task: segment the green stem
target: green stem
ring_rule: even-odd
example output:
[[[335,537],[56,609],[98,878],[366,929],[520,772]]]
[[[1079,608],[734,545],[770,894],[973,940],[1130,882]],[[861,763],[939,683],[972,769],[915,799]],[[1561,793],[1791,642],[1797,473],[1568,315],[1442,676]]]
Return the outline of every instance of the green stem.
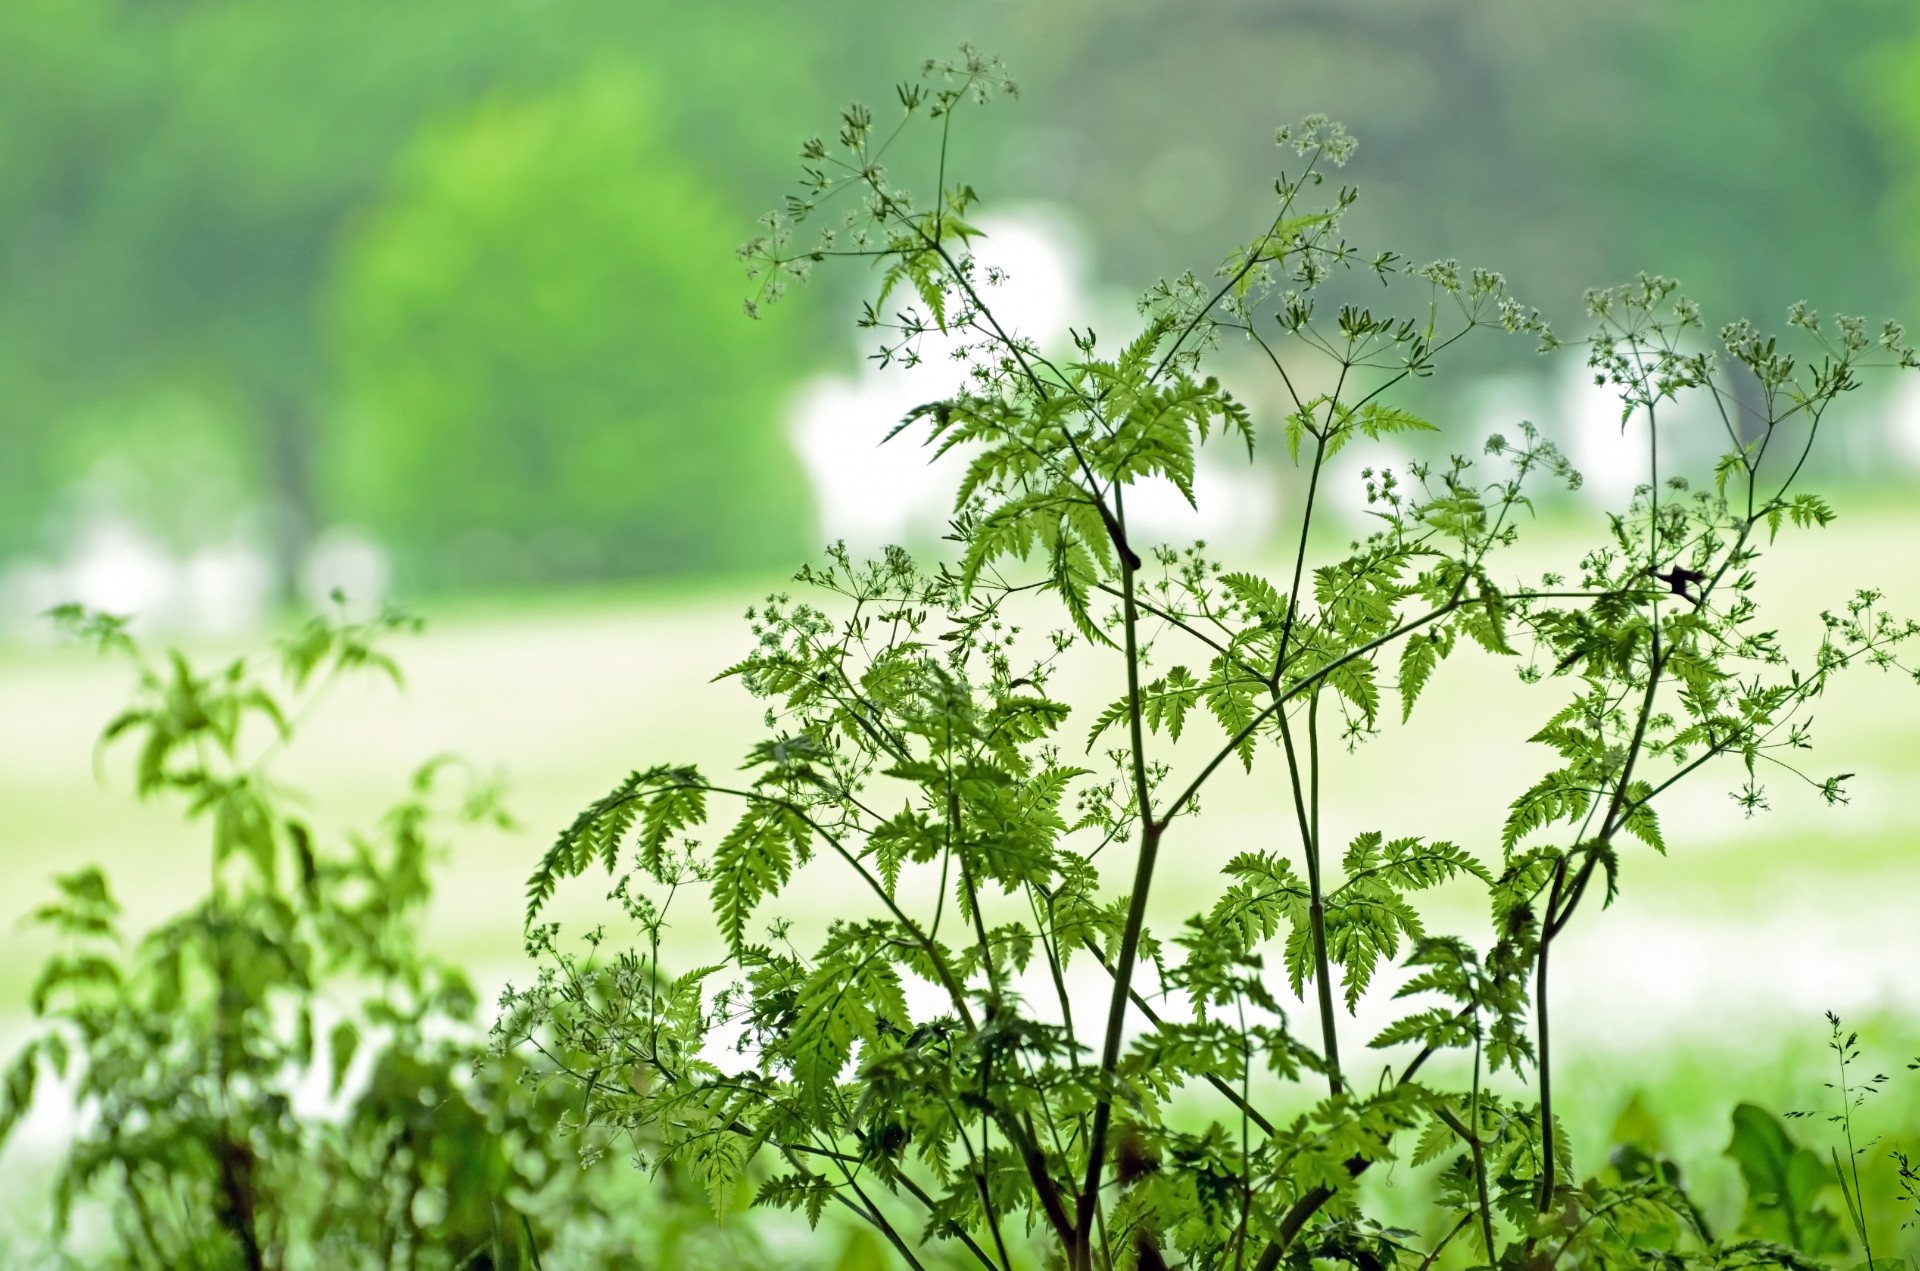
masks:
[[[1469,1124],[1472,1132],[1468,1139],[1473,1160],[1482,1233],[1487,1260],[1491,1264],[1495,1258],[1495,1249],[1484,1147],[1479,1135],[1480,1120],[1478,1110],[1480,1095],[1482,1056],[1482,1045],[1479,1039],[1480,1029],[1476,1018],[1475,1025],[1475,1043],[1469,1111]]]
[[[1333,1000],[1325,924],[1324,897],[1318,835],[1318,785],[1317,712],[1318,692],[1311,697],[1308,711],[1310,796],[1302,791],[1300,766],[1289,723],[1283,710],[1278,716],[1308,877],[1309,903],[1309,932],[1315,968],[1315,983],[1330,1094],[1336,1097],[1344,1092],[1338,1053],[1337,1018]]]
[[[1556,1186],[1556,1166],[1551,1074],[1551,1039],[1548,1002],[1548,966],[1555,912],[1565,885],[1567,858],[1562,856],[1556,866],[1547,907],[1547,922],[1543,924],[1541,941],[1536,968],[1535,1000],[1538,1040],[1538,1063],[1542,1125],[1542,1183],[1537,1204],[1543,1214],[1551,1208]]]
[[[1146,768],[1140,677],[1135,570],[1130,560],[1122,556],[1122,610],[1128,690],[1128,708],[1136,807],[1141,826],[1141,837],[1128,912],[1113,970],[1114,983],[1110,1000],[1084,1179],[1076,1215],[1075,1239],[1068,1253],[1070,1271],[1092,1271],[1091,1237],[1104,1167],[1104,1156],[1111,1119],[1114,1087],[1132,978],[1144,926],[1146,909],[1164,825],[1154,818]]]

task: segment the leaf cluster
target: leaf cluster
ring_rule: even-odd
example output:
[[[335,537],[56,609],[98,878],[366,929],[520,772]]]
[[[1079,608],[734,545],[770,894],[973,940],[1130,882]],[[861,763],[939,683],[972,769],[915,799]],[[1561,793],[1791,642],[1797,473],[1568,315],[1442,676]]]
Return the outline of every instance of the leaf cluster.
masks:
[[[552,1141],[557,1104],[515,1080],[519,1064],[475,1070],[478,998],[463,975],[422,951],[416,930],[431,892],[430,866],[448,824],[507,823],[494,782],[447,756],[424,764],[375,832],[334,842],[273,773],[300,720],[336,677],[371,670],[398,677],[383,644],[413,623],[392,614],[361,623],[318,617],[282,645],[275,672],[242,658],[204,669],[177,652],[150,661],[118,618],[67,607],[55,613],[64,628],[131,662],[136,700],[105,728],[102,747],[130,747],[139,795],[174,803],[207,831],[206,891],[192,906],[142,933],[128,932],[107,876],[91,866],[60,875],[56,895],[30,917],[55,943],[31,990],[40,1029],[11,1059],[0,1087],[0,1142],[13,1133],[38,1096],[69,1101],[79,1126],[53,1178],[56,1237],[81,1213],[104,1213],[111,1236],[96,1265],[271,1268],[374,1265],[534,1267],[559,1226],[595,1216],[570,1153]]]
[[[866,259],[880,279],[862,318],[882,366],[950,355],[968,371],[959,391],[910,410],[897,428],[968,462],[953,501],[952,561],[856,560],[840,546],[748,615],[756,647],[723,673],[765,704],[764,732],[732,776],[672,764],[633,772],[561,834],[529,882],[528,938],[538,978],[504,995],[494,1051],[548,1056],[547,1078],[576,1092],[583,1141],[698,1173],[722,1213],[751,1178],[759,1204],[868,1222],[910,1267],[937,1251],[1008,1271],[1028,1244],[1062,1268],[1431,1266],[1444,1255],[1499,1267],[1790,1265],[1827,1249],[1760,1223],[1735,1243],[1715,1239],[1668,1168],[1644,1153],[1581,1181],[1555,1113],[1547,989],[1553,947],[1598,878],[1613,899],[1629,838],[1664,854],[1659,799],[1709,764],[1742,774],[1733,795],[1749,814],[1767,806],[1766,777],[1783,773],[1837,802],[1846,777],[1805,774],[1809,710],[1833,676],[1858,665],[1898,672],[1917,627],[1867,591],[1817,619],[1815,653],[1795,659],[1756,596],[1762,558],[1778,532],[1827,524],[1833,509],[1797,482],[1828,411],[1870,365],[1916,365],[1900,330],[1791,314],[1810,356],[1735,324],[1709,345],[1697,308],[1653,277],[1589,296],[1592,334],[1568,346],[1491,271],[1361,252],[1342,237],[1354,190],[1322,191],[1353,141],[1319,117],[1276,137],[1299,164],[1277,179],[1272,215],[1206,279],[1184,274],[1147,291],[1138,335],[1114,347],[1086,329],[1047,349],[995,310],[998,275],[973,257],[975,191],[946,171],[958,112],[1012,87],[997,65],[969,51],[898,90],[898,127],[851,107],[834,142],[807,141],[801,189],[742,252],[763,303],[828,258]],[[1444,430],[1408,397],[1461,340],[1503,334],[1579,354],[1648,439],[1645,479],[1576,564],[1527,580],[1504,564],[1544,490],[1579,477],[1536,426],[1439,457],[1363,468],[1368,533],[1330,551],[1319,521],[1344,450]],[[1545,703],[1530,738],[1554,758],[1512,797],[1495,840],[1461,845],[1381,825],[1337,848],[1322,837],[1321,776],[1389,727],[1411,727],[1444,661],[1468,653],[1502,661]],[[1127,511],[1154,484],[1196,504],[1204,449],[1226,439],[1237,460],[1276,439],[1304,479],[1287,561],[1271,574],[1144,538]],[[1382,1160],[1435,1170],[1432,1229],[1402,1232],[1369,1217],[1357,1181]],[[1706,400],[1724,426],[1728,454],[1706,479],[1665,470],[1664,438],[1682,397]],[[560,884],[594,868],[609,874],[631,948],[603,927],[569,939],[545,912]],[[1272,800],[1245,848],[1201,832],[1201,794],[1229,764]],[[1354,1081],[1341,1045],[1365,999],[1417,999],[1372,1039],[1391,1063],[1371,1089]],[[1218,871],[1213,901],[1175,930],[1156,929],[1149,897],[1170,864],[1189,883]],[[707,909],[725,950],[720,963],[676,973],[672,922],[688,906]],[[1437,888],[1478,888],[1489,920],[1482,932],[1434,931],[1426,898]],[[896,143],[917,126],[931,131],[931,198],[915,198],[894,173]],[[1225,387],[1224,367],[1270,375],[1280,409],[1258,412]],[[1437,707],[1431,754],[1470,721]],[[1759,382],[1758,406],[1733,390],[1733,374]]]

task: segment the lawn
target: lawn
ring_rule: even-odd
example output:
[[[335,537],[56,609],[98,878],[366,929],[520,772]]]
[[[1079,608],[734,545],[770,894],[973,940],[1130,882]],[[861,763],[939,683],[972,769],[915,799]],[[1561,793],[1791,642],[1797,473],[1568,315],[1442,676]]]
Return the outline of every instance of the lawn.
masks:
[[[1820,706],[1812,772],[1854,772],[1851,803],[1830,809],[1781,774],[1771,812],[1747,821],[1727,798],[1738,770],[1708,773],[1663,812],[1670,859],[1636,848],[1625,861],[1622,898],[1609,910],[1584,913],[1556,957],[1555,988],[1573,1127],[1588,1148],[1636,1090],[1670,1127],[1674,1147],[1707,1158],[1709,1180],[1725,1193],[1732,1177],[1717,1152],[1732,1103],[1750,1095],[1779,1106],[1817,1101],[1824,1009],[1870,1025],[1871,1064],[1898,1074],[1884,1110],[1890,1132],[1920,1126],[1920,1078],[1896,1067],[1918,1048],[1920,854],[1909,796],[1920,768],[1920,690],[1900,676],[1853,675]],[[371,681],[341,685],[306,727],[281,776],[311,793],[321,821],[367,824],[397,795],[412,765],[449,749],[508,775],[517,830],[461,833],[445,860],[428,939],[488,985],[525,973],[517,938],[523,880],[554,830],[633,767],[674,759],[731,768],[760,711],[735,685],[707,680],[749,644],[741,613],[769,584],[564,595],[532,605],[476,603],[429,613],[428,634],[399,648],[406,690]],[[165,808],[140,806],[129,794],[126,755],[95,756],[94,739],[127,690],[126,668],[73,650],[12,651],[0,664],[0,898],[23,914],[46,893],[51,874],[94,862],[106,867],[137,924],[185,903],[201,887],[207,862],[202,837]],[[1392,727],[1343,765],[1326,789],[1330,836],[1368,829],[1439,835],[1493,853],[1506,803],[1544,763],[1545,753],[1518,740],[1560,700],[1550,685],[1527,691],[1505,667],[1472,657],[1442,668],[1416,716],[1416,729],[1449,729],[1445,746],[1417,749]],[[1919,521],[1883,507],[1779,544],[1770,596],[1823,608],[1870,581],[1886,587],[1896,611],[1920,611]],[[1169,924],[1209,900],[1211,869],[1235,850],[1288,836],[1269,770],[1210,791],[1204,833],[1179,842],[1181,867],[1164,871],[1156,912]],[[46,948],[28,929],[0,926],[0,1039],[21,1036],[32,969]],[[1443,918],[1477,937],[1485,916],[1443,904]],[[597,889],[585,884],[561,913],[589,913]],[[1573,545],[1553,529],[1535,550],[1543,560]],[[717,944],[696,917],[683,932],[693,946]],[[1111,669],[1075,664],[1069,682],[1087,682]],[[1205,737],[1182,743],[1176,761],[1200,757]],[[819,913],[837,912],[838,896],[821,890]],[[1389,1005],[1366,1002],[1361,1028]],[[1790,646],[1812,626],[1783,629]]]

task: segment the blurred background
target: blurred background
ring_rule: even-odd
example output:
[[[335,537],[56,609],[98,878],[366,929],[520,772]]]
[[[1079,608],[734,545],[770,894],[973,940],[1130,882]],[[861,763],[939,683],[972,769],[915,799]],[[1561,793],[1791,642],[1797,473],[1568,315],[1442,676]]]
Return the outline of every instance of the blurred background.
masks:
[[[1787,304],[1920,321],[1920,10],[1905,0],[1527,3],[1522,0],[973,0],[936,5],[608,0],[348,0],[311,6],[213,0],[9,0],[0,12],[0,895],[24,911],[56,870],[101,861],[140,911],[163,912],[193,888],[198,841],[92,768],[92,740],[127,688],[121,671],[54,646],[41,612],[66,599],[133,614],[153,634],[217,649],[254,642],[339,587],[357,607],[392,599],[430,618],[429,638],[403,651],[412,697],[356,689],[304,742],[299,777],[344,818],[379,807],[412,761],[450,746],[509,774],[525,832],[460,845],[435,937],[495,980],[516,972],[518,889],[543,839],[630,767],[682,756],[725,764],[755,723],[752,702],[702,681],[747,643],[738,611],[828,541],[937,543],[948,481],[908,445],[874,446],[906,406],[942,391],[939,367],[908,378],[868,367],[850,317],[870,277],[833,269],[750,323],[735,248],[796,176],[798,142],[966,39],[1008,62],[1022,97],[967,117],[955,166],[983,195],[988,256],[1013,271],[1007,301],[1037,335],[1087,321],[1121,335],[1133,293],[1162,274],[1210,270],[1225,248],[1264,224],[1278,124],[1321,110],[1359,136],[1350,237],[1367,248],[1496,268],[1567,335],[1579,334],[1581,291],[1651,271],[1679,277],[1714,325],[1743,315],[1778,329]],[[1637,1089],[1714,1153],[1733,1097],[1813,1098],[1818,1079],[1741,1040],[1803,1032],[1814,1064],[1827,1005],[1851,1014],[1903,1059],[1920,990],[1912,784],[1920,775],[1919,701],[1869,679],[1825,710],[1821,769],[1858,771],[1854,804],[1816,815],[1783,792],[1775,819],[1742,827],[1717,785],[1678,813],[1675,860],[1636,870],[1582,981],[1602,1002],[1573,1058],[1597,1073],[1588,1119],[1600,1125]],[[1844,519],[1811,547],[1782,543],[1782,598],[1819,608],[1879,581],[1905,613],[1920,610],[1920,376],[1887,376],[1850,398],[1812,473]],[[1587,494],[1548,517],[1544,551],[1583,540],[1633,477],[1617,458],[1617,407],[1584,386],[1579,364],[1490,340],[1461,354],[1424,403],[1458,437],[1534,420],[1588,471]],[[1205,523],[1164,522],[1258,561],[1277,551],[1289,493],[1270,452],[1258,466],[1210,470]],[[10,929],[0,942],[0,1041],[21,1022],[33,945]],[[1471,795],[1471,773],[1399,773],[1406,808]],[[1539,762],[1510,747],[1514,791]]]
[[[994,213],[1021,215],[1030,242],[1016,273],[1071,311],[1216,258],[1259,220],[1277,161],[1271,128],[1318,109],[1360,136],[1354,239],[1420,260],[1449,256],[1503,270],[1524,299],[1576,327],[1581,290],[1651,271],[1679,277],[1713,317],[1774,322],[1793,300],[1879,317],[1913,314],[1920,268],[1920,50],[1913,7],[1894,0],[1687,4],[1374,3],[860,4],[665,6],[641,0],[345,1],[317,8],[190,0],[22,0],[0,13],[0,608],[14,639],[36,639],[46,605],[77,596],[180,629],[232,633],[342,582],[358,597],[547,592],[582,583],[779,570],[826,534],[893,526],[823,471],[860,352],[845,317],[868,278],[835,270],[757,326],[740,320],[741,273],[730,252],[795,176],[797,141],[965,38],[1008,60],[1023,99],[966,124],[961,164]],[[1920,465],[1920,425],[1911,406],[1863,421],[1823,457],[1845,478],[1890,483]],[[1528,375],[1511,348],[1473,370]]]

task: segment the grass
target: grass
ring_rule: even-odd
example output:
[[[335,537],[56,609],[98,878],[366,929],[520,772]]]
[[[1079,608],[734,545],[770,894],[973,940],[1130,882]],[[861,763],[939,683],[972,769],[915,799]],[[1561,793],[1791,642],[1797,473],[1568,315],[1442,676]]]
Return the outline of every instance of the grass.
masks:
[[[1592,1146],[1636,1091],[1670,1129],[1675,1154],[1704,1166],[1707,1195],[1733,1194],[1731,1164],[1719,1158],[1729,1108],[1745,1096],[1779,1107],[1816,1100],[1823,1008],[1862,1023],[1878,1015],[1886,1069],[1911,1055],[1920,1007],[1920,931],[1910,899],[1920,893],[1920,853],[1909,793],[1920,766],[1920,695],[1900,677],[1854,675],[1818,711],[1814,772],[1855,771],[1851,805],[1828,809],[1782,774],[1773,812],[1746,823],[1725,796],[1738,773],[1709,774],[1662,813],[1671,859],[1638,849],[1626,859],[1623,899],[1608,912],[1583,914],[1555,966],[1576,1142]],[[520,607],[495,598],[428,610],[428,636],[398,651],[409,680],[404,694],[372,681],[342,686],[305,730],[282,775],[310,792],[323,823],[370,824],[419,761],[448,749],[508,774],[519,830],[466,833],[444,863],[428,938],[487,984],[525,973],[518,946],[522,882],[554,830],[634,766],[685,758],[726,771],[757,724],[760,707],[734,687],[706,681],[748,646],[741,611],[769,587],[740,583],[563,595]],[[24,913],[47,893],[52,874],[94,862],[107,867],[136,927],[189,901],[204,880],[205,839],[167,809],[133,801],[123,754],[96,763],[94,739],[128,687],[124,667],[67,649],[0,656],[0,905]],[[1338,836],[1369,828],[1450,836],[1472,849],[1493,852],[1505,803],[1545,762],[1513,724],[1544,715],[1546,695],[1522,691],[1508,669],[1470,658],[1443,668],[1421,704],[1426,725],[1456,728],[1456,743],[1416,768],[1391,728],[1328,782],[1328,833]],[[1833,607],[1869,581],[1886,588],[1897,611],[1920,610],[1920,521],[1879,505],[1817,534],[1782,538],[1769,598]],[[1186,845],[1206,867],[1168,871],[1158,913],[1174,922],[1208,895],[1212,866],[1243,846],[1288,835],[1265,772],[1209,792],[1210,841]],[[29,930],[0,926],[0,1044],[21,1035],[31,974],[46,948]],[[1920,1081],[1908,1077],[1881,1111],[1920,1127]],[[1527,556],[1532,573],[1576,542],[1555,526]],[[1459,907],[1446,916],[1477,935],[1485,916]],[[1808,635],[1811,623],[1782,632],[1790,642]],[[560,911],[587,912],[590,893]]]

